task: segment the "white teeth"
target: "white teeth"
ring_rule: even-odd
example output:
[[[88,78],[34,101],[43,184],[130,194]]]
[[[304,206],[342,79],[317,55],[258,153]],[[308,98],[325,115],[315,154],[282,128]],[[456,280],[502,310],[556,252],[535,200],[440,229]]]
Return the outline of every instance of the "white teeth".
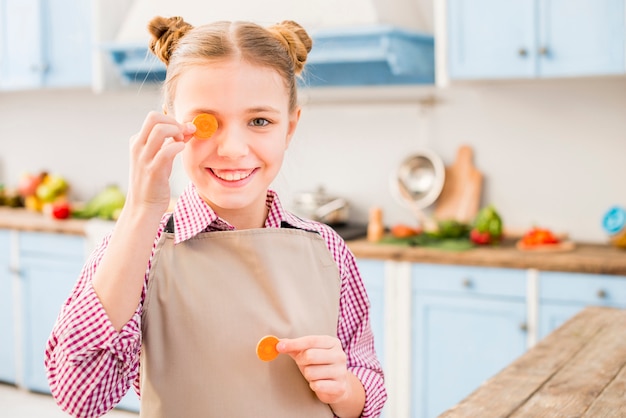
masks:
[[[213,170],[214,174],[221,179],[228,181],[238,181],[242,179],[247,178],[252,172],[252,170],[246,171],[221,171]]]

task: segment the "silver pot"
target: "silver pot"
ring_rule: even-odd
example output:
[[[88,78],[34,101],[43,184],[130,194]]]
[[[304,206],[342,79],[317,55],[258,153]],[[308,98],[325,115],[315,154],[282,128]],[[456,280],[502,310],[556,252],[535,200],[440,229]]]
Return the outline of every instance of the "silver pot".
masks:
[[[347,223],[349,216],[349,205],[346,199],[329,195],[325,191],[322,186],[315,192],[306,192],[297,194],[294,199],[294,203],[293,212],[300,217],[325,223],[331,225],[335,225]]]

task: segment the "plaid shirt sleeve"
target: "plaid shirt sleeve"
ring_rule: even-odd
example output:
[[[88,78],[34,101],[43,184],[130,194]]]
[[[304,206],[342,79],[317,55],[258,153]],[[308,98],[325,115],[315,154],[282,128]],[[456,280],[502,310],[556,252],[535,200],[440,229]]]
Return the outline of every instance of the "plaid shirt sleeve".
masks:
[[[138,393],[139,356],[141,344],[140,324],[142,301],[131,319],[119,332],[114,328],[92,286],[92,278],[108,244],[107,236],[86,262],[79,278],[69,298],[62,307],[47,343],[44,360],[47,371],[50,388],[53,396],[60,407],[73,417],[94,417],[103,415],[117,404],[133,384]]]
[[[364,387],[366,396],[364,409],[361,416],[365,418],[376,417],[380,415],[387,397],[384,381],[383,371],[374,349],[374,337],[369,319],[370,303],[354,257],[343,241],[339,239],[338,247],[342,282],[340,301],[340,315],[338,329],[338,336],[346,353],[349,370],[358,377]]]

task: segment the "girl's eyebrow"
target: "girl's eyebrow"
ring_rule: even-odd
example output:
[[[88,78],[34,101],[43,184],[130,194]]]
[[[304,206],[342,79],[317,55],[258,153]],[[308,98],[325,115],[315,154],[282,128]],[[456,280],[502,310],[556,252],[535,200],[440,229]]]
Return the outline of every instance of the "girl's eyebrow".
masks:
[[[270,106],[257,106],[250,108],[246,109],[246,113],[258,113],[262,112],[275,113],[280,113],[280,110],[274,107]],[[219,114],[220,112],[218,110],[206,108],[196,108],[189,113],[198,114],[202,113],[215,114]]]
[[[256,107],[250,108],[246,111],[249,113],[269,112],[270,113],[279,113],[281,112],[277,109],[271,106],[260,106]]]

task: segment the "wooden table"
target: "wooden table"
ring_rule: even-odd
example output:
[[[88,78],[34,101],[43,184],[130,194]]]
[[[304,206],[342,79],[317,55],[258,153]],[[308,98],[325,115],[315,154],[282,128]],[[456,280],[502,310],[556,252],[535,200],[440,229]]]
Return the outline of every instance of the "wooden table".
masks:
[[[476,418],[505,417],[585,417],[589,418],[626,417],[626,310],[610,308],[588,307],[553,332],[526,353],[496,375],[487,381],[460,403],[442,414],[439,418],[468,417]]]

